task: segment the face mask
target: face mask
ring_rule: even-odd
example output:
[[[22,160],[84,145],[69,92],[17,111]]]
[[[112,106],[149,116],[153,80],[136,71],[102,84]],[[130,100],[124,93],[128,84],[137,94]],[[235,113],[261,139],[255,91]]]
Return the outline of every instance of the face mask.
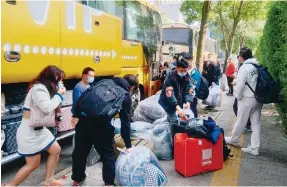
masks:
[[[87,81],[89,84],[93,82],[94,82],[94,77],[89,77],[88,75]]]
[[[179,73],[178,71],[178,75],[181,77],[184,77],[188,74],[186,73]]]

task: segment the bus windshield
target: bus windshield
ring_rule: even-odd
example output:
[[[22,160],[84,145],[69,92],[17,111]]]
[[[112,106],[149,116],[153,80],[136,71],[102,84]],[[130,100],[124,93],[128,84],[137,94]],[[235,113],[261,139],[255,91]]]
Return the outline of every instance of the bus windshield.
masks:
[[[191,30],[187,28],[164,28],[163,31],[163,40],[166,41],[176,44],[187,45],[189,45],[189,37],[191,36],[190,33]]]

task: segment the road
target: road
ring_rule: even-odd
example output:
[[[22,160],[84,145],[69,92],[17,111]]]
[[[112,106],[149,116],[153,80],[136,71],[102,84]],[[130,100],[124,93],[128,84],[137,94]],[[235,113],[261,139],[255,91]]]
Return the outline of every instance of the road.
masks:
[[[70,137],[63,140],[60,140],[59,143],[60,144],[62,149],[59,162],[57,167],[55,173],[56,174],[64,170],[72,165],[72,137]],[[11,180],[12,180],[15,175],[20,168],[25,164],[25,160],[22,158],[17,160],[16,160],[1,167],[1,184],[6,184]],[[32,173],[21,185],[22,186],[35,186],[45,180],[45,176],[46,164],[47,155],[45,152],[42,157],[42,160],[39,168]]]

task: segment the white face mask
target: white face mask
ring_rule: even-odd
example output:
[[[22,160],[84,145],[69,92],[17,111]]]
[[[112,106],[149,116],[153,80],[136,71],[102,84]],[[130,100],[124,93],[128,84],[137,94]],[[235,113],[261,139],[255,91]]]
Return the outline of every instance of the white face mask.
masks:
[[[90,85],[93,81],[94,83],[94,77],[91,77],[87,76],[87,81]]]
[[[186,73],[182,73],[178,72],[178,74],[180,77],[184,77],[188,74]]]

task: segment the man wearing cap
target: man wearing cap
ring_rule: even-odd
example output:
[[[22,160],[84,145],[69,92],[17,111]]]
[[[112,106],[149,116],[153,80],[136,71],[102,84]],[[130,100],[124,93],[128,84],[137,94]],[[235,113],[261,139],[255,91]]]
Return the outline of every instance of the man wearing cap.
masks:
[[[253,155],[259,155],[260,137],[260,126],[261,110],[263,105],[257,101],[254,94],[251,89],[246,85],[248,84],[254,91],[257,84],[258,72],[256,68],[251,64],[259,64],[255,58],[253,58],[251,49],[246,47],[242,47],[244,48],[240,49],[239,56],[240,61],[244,61],[242,67],[239,69],[235,91],[235,95],[238,100],[238,107],[237,120],[233,128],[231,137],[225,137],[226,143],[236,146],[239,146],[239,140],[242,133],[243,132],[249,117],[250,117],[251,123],[252,132],[251,139],[251,144],[249,147],[241,149],[242,151]]]

